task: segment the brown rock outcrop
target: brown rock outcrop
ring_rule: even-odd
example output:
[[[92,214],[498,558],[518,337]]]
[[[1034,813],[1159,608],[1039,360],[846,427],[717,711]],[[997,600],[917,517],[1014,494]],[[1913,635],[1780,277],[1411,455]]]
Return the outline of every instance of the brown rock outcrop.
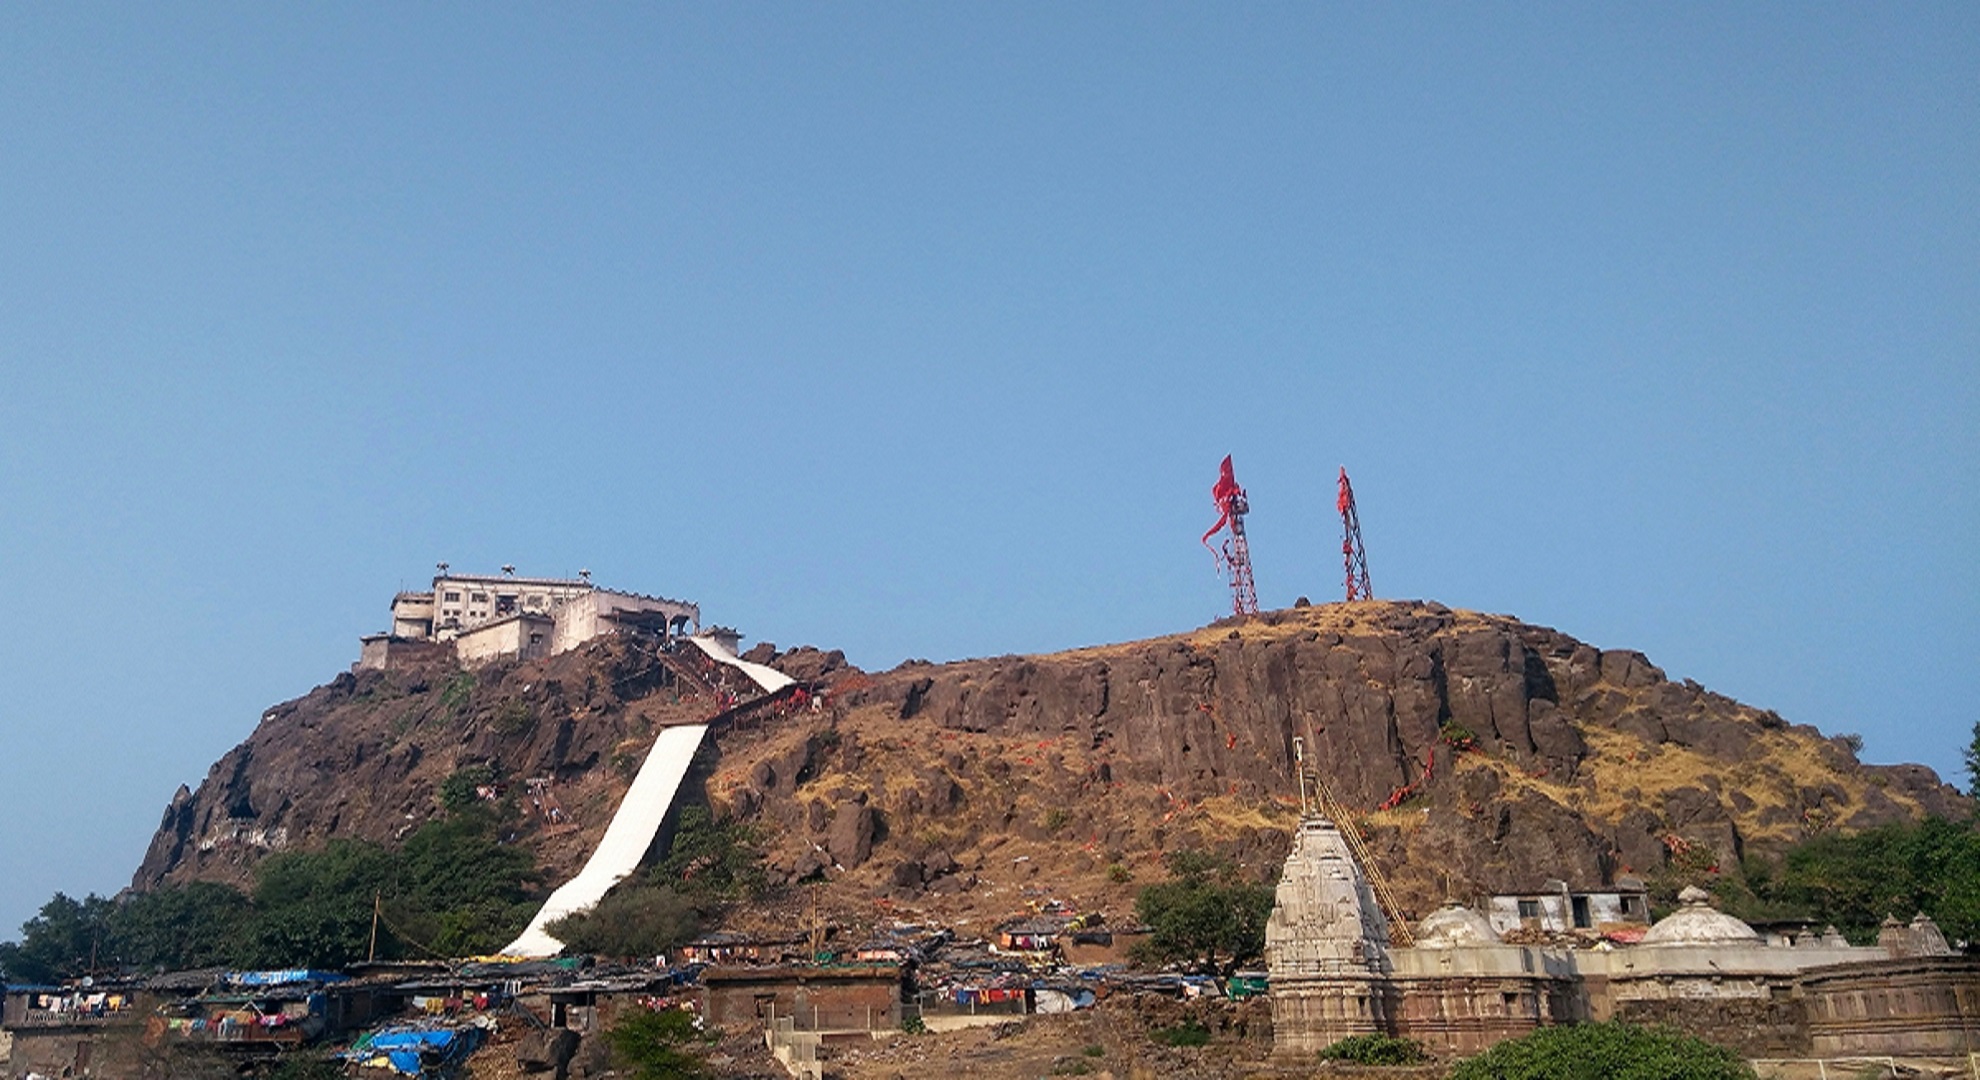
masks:
[[[853,786],[910,858],[936,843],[979,854],[1007,838],[1056,851],[1070,863],[1141,862],[1182,843],[1218,847],[1263,865],[1279,858],[1294,811],[1294,738],[1339,802],[1356,811],[1400,892],[1425,909],[1447,894],[1530,887],[1552,877],[1587,886],[1662,870],[1676,849],[1703,868],[1732,872],[1749,843],[1776,847],[1826,827],[1858,827],[1965,806],[1956,794],[1922,766],[1864,767],[1831,740],[1688,682],[1675,683],[1639,652],[1597,649],[1551,629],[1429,604],[1373,602],[1281,611],[1176,637],[1044,656],[1014,656],[936,665],[916,662],[846,687],[838,746],[803,743],[820,789]],[[822,824],[781,811],[760,782],[740,785],[742,802],[829,849]],[[728,749],[740,761],[760,751],[736,744]]]
[[[850,896],[990,896],[1011,885],[1125,899],[1163,851],[1186,845],[1216,848],[1263,872],[1281,859],[1297,809],[1293,740],[1302,741],[1309,767],[1360,821],[1377,858],[1409,905],[1426,911],[1447,895],[1529,887],[1551,878],[1592,886],[1624,873],[1658,874],[1677,850],[1693,872],[1824,829],[1967,811],[1969,804],[1922,766],[1861,766],[1843,744],[1688,682],[1672,682],[1641,653],[1597,649],[1551,629],[1425,603],[1363,602],[1278,611],[1171,637],[1044,656],[1009,656],[863,674],[836,652],[759,646],[751,656],[829,688],[826,709],[716,733],[691,783],[718,810],[760,822],[775,873],[790,881],[822,874]],[[716,710],[637,642],[608,638],[561,657],[463,672],[451,668],[351,674],[268,712],[254,734],[169,805],[135,884],[199,877],[241,881],[266,853],[352,835],[391,843],[437,809],[440,784],[463,765],[492,764],[512,785],[543,778],[573,826],[526,815],[517,839],[535,849],[554,879],[575,870],[597,840],[658,725],[703,719]]]
[[[182,787],[173,798],[134,878],[135,887],[195,878],[244,883],[259,860],[276,851],[316,846],[335,836],[393,842],[439,811],[439,787],[457,768],[489,764],[504,778],[505,791],[528,807],[527,779],[544,779],[564,821],[552,823],[540,809],[527,809],[517,831],[553,872],[574,870],[601,832],[658,725],[703,719],[714,708],[675,681],[648,649],[630,640],[606,638],[551,660],[493,665],[470,672],[447,665],[401,670],[346,673],[302,697],[269,709],[248,739],[219,759],[195,793]]]

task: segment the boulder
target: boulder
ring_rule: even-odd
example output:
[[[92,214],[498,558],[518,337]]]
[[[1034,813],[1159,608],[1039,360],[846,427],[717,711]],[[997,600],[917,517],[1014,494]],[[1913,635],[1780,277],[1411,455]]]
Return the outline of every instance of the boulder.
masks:
[[[879,816],[872,806],[861,804],[841,806],[832,823],[825,845],[837,863],[849,870],[862,866],[871,855],[879,824]]]

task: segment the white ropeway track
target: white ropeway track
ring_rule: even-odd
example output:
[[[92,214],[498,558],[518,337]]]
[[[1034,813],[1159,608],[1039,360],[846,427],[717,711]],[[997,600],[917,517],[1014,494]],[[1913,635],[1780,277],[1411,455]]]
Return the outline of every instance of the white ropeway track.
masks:
[[[766,693],[773,693],[792,684],[795,680],[782,672],[768,666],[740,659],[720,643],[710,638],[698,636],[688,639],[716,662],[739,669],[753,681]]]
[[[707,730],[706,724],[667,727],[660,732],[600,843],[578,875],[557,888],[520,936],[501,951],[506,955],[539,959],[559,954],[565,945],[546,931],[547,925],[567,916],[592,909],[612,887],[635,870],[648,851],[677,794],[680,785]],[[688,639],[716,662],[738,669],[768,694],[784,689],[794,682],[789,676],[765,665],[741,660],[718,642],[701,636]]]

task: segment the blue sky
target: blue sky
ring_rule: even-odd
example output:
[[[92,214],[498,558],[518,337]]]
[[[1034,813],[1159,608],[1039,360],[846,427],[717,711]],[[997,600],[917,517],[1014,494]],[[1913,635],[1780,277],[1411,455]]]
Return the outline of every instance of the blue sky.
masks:
[[[753,638],[842,648],[862,666],[1065,647],[1180,631],[1222,614],[1227,596],[1196,536],[1216,518],[1207,491],[1226,452],[1250,492],[1258,590],[1267,607],[1339,595],[1335,467],[1354,475],[1376,593],[1512,614],[1608,647],[1641,648],[1669,672],[1831,732],[1862,733],[1871,761],[1923,760],[1951,778],[1975,719],[1970,687],[1980,640],[1980,10],[1970,5],[631,5],[560,10],[504,5],[195,5],[152,9],[74,4],[0,6],[0,574],[13,629],[0,660],[0,777],[14,814],[0,836],[0,934],[58,890],[112,892],[126,883],[169,797],[249,732],[263,708],[332,678],[433,564],[568,575],[685,598]]]

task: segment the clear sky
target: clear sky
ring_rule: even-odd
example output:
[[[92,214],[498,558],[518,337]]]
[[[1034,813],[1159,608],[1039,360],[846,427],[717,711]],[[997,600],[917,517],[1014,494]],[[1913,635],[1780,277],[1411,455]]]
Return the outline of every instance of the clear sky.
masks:
[[[1641,648],[1669,672],[1830,732],[1860,732],[1871,761],[1923,761],[1953,776],[1973,723],[1980,614],[1980,7],[1967,3],[1721,5],[728,4],[685,5],[0,5],[0,595],[10,626],[0,653],[0,935],[57,891],[111,893],[126,884],[169,798],[251,731],[262,709],[331,679],[434,565],[565,576],[688,599],[755,639],[843,648],[860,665],[1064,648],[1184,630],[1223,614],[1228,595],[1199,543],[1219,458],[1235,454],[1265,606],[1339,597],[1336,466],[1354,475],[1376,593],[1511,614],[1607,647]]]

